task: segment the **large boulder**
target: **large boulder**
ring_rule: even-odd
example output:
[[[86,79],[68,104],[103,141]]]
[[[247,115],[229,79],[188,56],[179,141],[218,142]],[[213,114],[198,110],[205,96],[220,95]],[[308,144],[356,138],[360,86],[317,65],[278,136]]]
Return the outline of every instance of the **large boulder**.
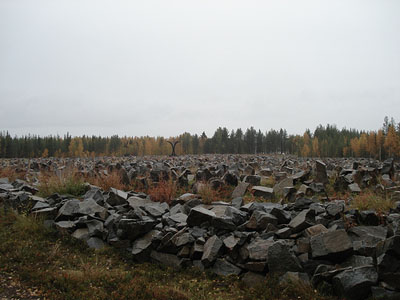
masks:
[[[352,254],[353,248],[351,240],[345,230],[341,230],[329,231],[312,237],[310,241],[311,247],[311,252],[313,259],[327,259],[337,261],[343,260]]]
[[[376,285],[378,281],[378,274],[373,266],[364,266],[362,267],[354,268],[344,271],[333,277],[332,282],[335,292],[340,296],[344,297],[349,300],[363,300],[368,298],[368,296],[371,292],[371,286]]]
[[[214,212],[199,206],[192,208],[189,213],[188,217],[186,221],[189,226],[200,226],[205,223],[207,222],[211,224],[212,219],[216,217],[216,215]]]
[[[208,239],[204,245],[204,249],[203,254],[201,260],[204,266],[207,267],[211,266],[214,262],[218,256],[220,250],[223,245],[223,242],[215,235]]]
[[[267,259],[269,271],[273,273],[284,273],[290,271],[294,272],[298,272],[302,271],[302,268],[300,262],[290,249],[290,246],[284,241],[277,241],[272,244],[268,249]]]

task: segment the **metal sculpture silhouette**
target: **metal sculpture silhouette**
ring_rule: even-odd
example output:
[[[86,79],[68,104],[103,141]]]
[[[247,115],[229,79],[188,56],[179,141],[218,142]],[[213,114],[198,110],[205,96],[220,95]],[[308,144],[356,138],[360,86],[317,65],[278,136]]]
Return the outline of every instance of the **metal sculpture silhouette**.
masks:
[[[171,146],[172,147],[172,151],[171,156],[176,156],[175,148],[176,146],[179,142],[180,141],[170,142],[172,141],[167,141]]]

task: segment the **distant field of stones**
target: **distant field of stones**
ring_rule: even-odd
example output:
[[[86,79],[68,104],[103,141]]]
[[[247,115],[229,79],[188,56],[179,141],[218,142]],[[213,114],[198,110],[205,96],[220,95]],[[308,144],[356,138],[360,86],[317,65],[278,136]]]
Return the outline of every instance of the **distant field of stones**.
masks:
[[[203,155],[170,157],[130,157],[15,159],[0,159],[0,201],[6,209],[23,210],[43,218],[46,224],[85,242],[90,247],[98,249],[110,245],[129,252],[137,262],[152,261],[179,268],[194,267],[205,269],[220,275],[239,275],[246,284],[253,285],[262,281],[267,273],[282,274],[282,282],[294,281],[324,289],[347,299],[366,299],[371,295],[378,299],[400,299],[400,166],[392,158],[382,162],[370,159],[311,159],[277,155]],[[46,180],[58,179],[61,184],[69,175],[84,181],[82,195],[55,194],[45,195],[40,191]],[[116,173],[119,185],[108,188],[93,183],[115,182]]]

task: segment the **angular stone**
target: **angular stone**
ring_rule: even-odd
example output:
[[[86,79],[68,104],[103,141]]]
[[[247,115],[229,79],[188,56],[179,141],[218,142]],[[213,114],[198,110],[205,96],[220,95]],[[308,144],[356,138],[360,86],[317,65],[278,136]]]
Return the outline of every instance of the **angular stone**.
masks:
[[[270,210],[270,214],[276,217],[278,221],[278,224],[288,224],[291,220],[291,216],[289,212],[277,207],[273,207],[271,211]]]
[[[86,241],[88,246],[91,248],[96,249],[96,250],[104,248],[106,246],[104,242],[100,239],[96,237],[91,237]]]
[[[92,215],[96,214],[104,219],[106,218],[107,210],[103,207],[97,204],[96,201],[90,198],[79,203],[79,208],[78,212],[79,214],[88,215]]]
[[[231,202],[232,206],[236,208],[236,209],[240,209],[240,207],[244,204],[242,196],[240,196],[234,197],[233,193],[232,196],[233,200]],[[399,207],[400,209],[400,204]]]
[[[316,181],[319,182],[323,183],[327,183],[329,182],[326,169],[326,164],[320,160],[316,160],[315,164],[316,170]]]
[[[240,274],[242,270],[240,268],[229,262],[225,259],[217,259],[211,269],[211,271],[217,274],[218,275],[223,276],[236,275],[236,276]]]
[[[232,193],[231,197],[234,199],[239,197],[243,197],[247,191],[248,188],[250,184],[246,182],[240,182],[235,188],[233,192]]]
[[[207,222],[211,223],[211,220],[216,217],[215,213],[209,210],[199,206],[198,206],[191,209],[187,219],[187,224],[192,227],[195,226],[199,226],[204,223]]]
[[[337,201],[329,203],[326,207],[326,211],[328,215],[335,218],[340,216],[340,215],[344,210],[345,206],[344,201],[339,202]]]
[[[71,199],[64,203],[64,204],[59,210],[58,214],[57,219],[61,219],[69,218],[75,216],[76,216],[79,214],[80,204],[81,201],[77,199]]]
[[[89,232],[88,228],[78,228],[80,229],[76,229],[72,235],[72,237],[73,237],[80,240],[88,240],[90,236],[89,237]]]
[[[232,218],[226,217],[215,217],[217,218],[213,218],[211,222],[211,226],[217,229],[232,231],[236,230],[236,226],[234,223]]]
[[[144,199],[136,196],[132,196],[128,198],[127,201],[130,207],[134,208],[139,207],[139,208],[143,208],[147,205],[153,203],[150,199]]]
[[[293,218],[289,224],[289,227],[291,227],[294,234],[295,233],[300,232],[305,229],[313,225],[315,221],[315,211],[313,210],[303,210],[294,218]]]
[[[244,182],[248,183],[254,186],[256,186],[260,185],[261,179],[261,177],[257,175],[247,175],[244,180]]]
[[[153,243],[160,238],[160,236],[161,232],[157,230],[152,230],[146,234],[142,237],[134,241],[132,247],[132,253],[135,259],[141,261],[149,260],[148,259],[151,252]]]
[[[278,221],[276,217],[268,213],[256,210],[257,211],[254,211],[247,224],[246,223],[246,228],[252,230],[262,230],[266,229],[268,224],[278,225]]]
[[[350,300],[362,300],[366,299],[371,292],[371,286],[376,285],[378,281],[378,275],[373,266],[367,266],[363,267],[355,268],[348,270],[346,270],[333,277],[332,281],[335,292],[340,296],[345,297]]]
[[[232,234],[231,235],[224,239],[223,238],[223,242],[225,246],[225,247],[231,251],[237,246],[239,241],[240,241],[240,238],[236,237]]]
[[[350,256],[353,250],[352,243],[348,235],[345,230],[335,230],[317,235],[312,237],[310,241],[311,247],[311,251],[313,259],[330,259],[335,261],[338,260],[342,260],[347,257]]]
[[[279,195],[283,195],[284,193],[284,188],[292,188],[293,186],[293,179],[289,177],[284,179],[278,183],[274,185],[273,190],[274,194]]]
[[[223,242],[215,235],[214,235],[207,240],[204,246],[204,251],[201,260],[203,264],[205,267],[209,267],[216,259],[220,250],[223,245]]]
[[[128,198],[128,194],[125,192],[114,188],[110,188],[110,191],[108,197],[106,201],[109,205],[114,206],[121,205],[125,204]]]
[[[249,259],[258,261],[262,261],[267,259],[268,252],[268,248],[274,243],[274,241],[261,239],[262,238],[257,238],[251,242],[251,243],[245,247],[248,252]]]
[[[267,260],[268,264],[269,272],[276,273],[284,273],[290,271],[294,272],[298,272],[302,271],[301,263],[297,258],[290,250],[290,246],[286,242],[282,241],[277,241],[272,244],[268,249]]]
[[[357,183],[353,183],[348,185],[348,190],[349,188],[350,192],[355,193],[360,193],[361,191],[361,190]]]
[[[178,213],[171,215],[167,218],[169,219],[176,223],[186,223],[187,221],[188,216],[185,214],[181,213]]]
[[[171,254],[163,253],[152,250],[150,255],[151,259],[156,262],[173,268],[177,268],[179,269],[183,267],[184,265],[183,263],[184,261],[175,255]]]
[[[118,228],[121,233],[119,234],[122,239],[124,239],[135,240],[136,238],[141,236],[153,229],[157,222],[149,218],[143,220],[129,219],[121,219],[118,225]]]
[[[320,224],[316,224],[316,225],[310,227],[306,229],[305,230],[304,232],[305,236],[310,237],[317,235],[321,233],[327,232],[328,230],[324,225]]]
[[[274,197],[274,193],[272,188],[270,188],[262,186],[253,186],[251,190],[254,196],[258,197],[262,197],[265,199],[271,199]]]
[[[379,226],[357,226],[349,229],[348,234],[352,241],[354,250],[357,254],[368,256],[375,256],[376,248],[378,244],[386,239],[387,233],[387,228]]]
[[[143,207],[145,211],[149,213],[151,216],[156,217],[154,218],[160,217],[167,212],[169,208],[168,204],[164,202],[163,203],[155,202],[151,202],[153,203],[149,203]]]

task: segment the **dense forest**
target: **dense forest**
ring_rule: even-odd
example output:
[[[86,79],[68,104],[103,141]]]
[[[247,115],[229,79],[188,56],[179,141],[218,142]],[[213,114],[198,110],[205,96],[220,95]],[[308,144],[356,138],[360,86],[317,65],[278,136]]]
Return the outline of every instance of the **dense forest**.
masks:
[[[16,136],[12,137],[8,132],[0,132],[0,157],[4,158],[25,157],[63,157],[67,156],[80,157],[108,156],[113,155],[117,156],[130,155],[140,156],[147,155],[166,155],[171,153],[171,147],[166,141],[179,141],[176,148],[177,154],[231,153],[238,154],[271,153],[287,153],[307,157],[311,156],[318,157],[371,157],[379,159],[383,159],[387,157],[400,157],[400,123],[396,124],[395,120],[385,117],[382,129],[367,132],[344,128],[340,130],[334,125],[319,126],[312,132],[307,129],[303,135],[289,135],[285,129],[276,130],[272,129],[265,132],[257,130],[252,127],[245,130],[239,129],[230,131],[226,128],[218,128],[212,137],[207,137],[204,132],[200,135],[185,132],[179,136],[170,138],[145,136],[139,137],[120,137],[116,135],[110,137],[90,136],[73,137],[67,133],[63,136],[51,136],[41,137],[36,135]]]

